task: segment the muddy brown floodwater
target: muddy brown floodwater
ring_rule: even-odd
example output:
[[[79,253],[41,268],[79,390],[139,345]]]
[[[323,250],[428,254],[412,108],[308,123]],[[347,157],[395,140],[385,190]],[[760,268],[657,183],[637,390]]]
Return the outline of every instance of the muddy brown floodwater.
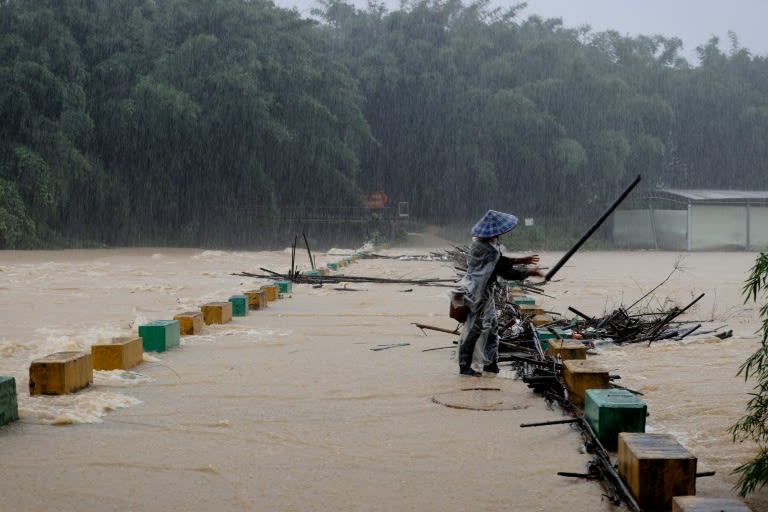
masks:
[[[519,424],[563,417],[506,370],[496,378],[460,377],[450,355],[455,335],[417,329],[414,322],[452,329],[445,287],[363,283],[323,286],[295,285],[290,296],[223,325],[208,326],[201,335],[182,338],[181,346],[164,353],[145,354],[145,361],[129,371],[95,372],[93,386],[69,396],[28,396],[28,367],[34,359],[62,350],[87,350],[96,342],[136,333],[137,327],[259,286],[267,281],[233,275],[241,271],[259,273],[261,267],[284,273],[290,265],[291,251],[234,252],[181,249],[118,249],[78,251],[0,252],[0,374],[16,377],[21,421],[0,428],[0,511],[88,510],[93,511],[245,510],[318,511],[613,510],[598,483],[558,477],[557,471],[583,472],[590,455],[580,453],[581,436],[568,425],[521,429]],[[685,340],[623,346],[601,345],[595,354],[625,386],[642,392],[649,409],[647,431],[671,433],[698,458],[700,471],[716,471],[716,476],[697,480],[699,496],[733,496],[732,468],[750,459],[757,449],[749,443],[734,444],[726,430],[742,415],[751,384],[736,376],[737,368],[760,343],[758,307],[743,303],[741,288],[755,253],[579,252],[564,266],[539,300],[545,309],[566,314],[568,306],[596,316],[635,301],[680,267],[656,293],[648,308],[686,304],[701,293],[707,294],[685,317],[734,330],[732,339],[696,336]],[[365,258],[337,273],[406,279],[454,277],[452,262]],[[457,397],[478,386],[498,391],[505,405],[497,410],[474,410],[443,406],[432,398]],[[755,510],[768,510],[768,493],[761,491],[746,502]],[[343,251],[316,254],[318,265],[341,260]],[[430,254],[427,248],[379,251],[389,255]],[[541,253],[542,266],[555,265],[562,253]],[[389,343],[400,345],[387,350],[370,350]],[[431,247],[439,253],[452,246]],[[306,268],[308,258],[296,258]]]

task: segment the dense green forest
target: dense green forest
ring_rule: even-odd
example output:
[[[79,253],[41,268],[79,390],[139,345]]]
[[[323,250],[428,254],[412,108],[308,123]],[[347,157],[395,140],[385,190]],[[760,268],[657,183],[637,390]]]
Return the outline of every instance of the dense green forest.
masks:
[[[392,13],[376,2],[361,10],[337,0],[320,0],[312,19],[259,0],[0,0],[0,248],[149,245],[256,247],[288,241],[306,222],[364,214],[362,195],[383,189],[391,205],[407,201],[412,218],[431,223],[471,222],[490,207],[524,215],[588,223],[639,173],[645,187],[766,189],[768,179],[768,60],[740,47],[734,34],[725,53],[715,38],[698,47],[698,63],[682,59],[680,39],[564,28],[559,19],[520,18],[521,5],[504,10],[489,8],[485,0],[466,5],[459,0],[413,0]]]

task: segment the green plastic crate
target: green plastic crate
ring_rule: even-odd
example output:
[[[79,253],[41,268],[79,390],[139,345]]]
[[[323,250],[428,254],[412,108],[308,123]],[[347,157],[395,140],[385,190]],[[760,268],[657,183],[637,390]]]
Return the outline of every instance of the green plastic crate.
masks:
[[[248,298],[244,295],[233,295],[229,298],[229,302],[232,303],[232,316],[235,317],[246,316],[248,313]]]
[[[17,396],[15,381],[15,378],[7,376],[0,376],[0,426],[8,424],[19,419],[18,413]]]
[[[558,339],[555,335],[547,329],[537,329],[537,334],[540,340],[549,340]],[[561,338],[565,339],[569,339],[570,335],[563,330],[559,328],[554,328],[554,330]]]
[[[138,333],[142,339],[143,349],[146,352],[163,352],[175,346],[178,346],[180,342],[180,323],[176,320],[158,320],[139,326]]]
[[[513,304],[520,305],[535,305],[536,303],[535,299],[533,297],[527,296],[516,296],[512,298],[512,300]]]
[[[644,433],[647,408],[646,404],[630,391],[616,388],[616,389],[587,389],[584,404],[584,416],[600,441],[607,450],[616,451],[618,443],[618,434],[622,432],[639,433]]]
[[[291,285],[292,285],[291,281],[287,280],[279,280],[274,283],[278,286],[278,290],[279,294],[290,294],[291,292]]]

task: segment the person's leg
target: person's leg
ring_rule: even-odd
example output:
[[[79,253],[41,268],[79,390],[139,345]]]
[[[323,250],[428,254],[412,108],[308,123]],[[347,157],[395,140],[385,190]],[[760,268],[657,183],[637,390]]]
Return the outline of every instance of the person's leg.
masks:
[[[483,369],[484,372],[499,373],[498,362],[499,337],[498,334],[498,321],[495,308],[489,308],[490,314],[486,316],[486,323],[489,331],[487,337],[484,354],[485,363]]]
[[[473,312],[468,317],[459,341],[458,354],[460,373],[464,375],[479,375],[479,372],[474,371],[471,366],[476,343],[483,329],[483,320],[481,315]]]
[[[491,373],[499,373],[500,371],[498,364],[498,337],[493,334],[489,336],[489,345],[492,338],[496,338],[496,346],[495,355],[489,357],[489,362],[483,366],[483,371]],[[488,356],[488,352],[486,352],[486,356]]]

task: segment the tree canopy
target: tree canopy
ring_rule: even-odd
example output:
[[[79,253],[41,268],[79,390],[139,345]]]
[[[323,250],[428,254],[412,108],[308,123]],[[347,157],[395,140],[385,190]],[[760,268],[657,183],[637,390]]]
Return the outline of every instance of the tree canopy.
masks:
[[[539,217],[591,219],[638,173],[650,187],[763,189],[768,182],[768,61],[739,46],[735,34],[726,53],[715,38],[698,47],[699,62],[691,64],[680,56],[680,39],[564,28],[559,19],[519,18],[522,4],[506,9],[490,8],[488,0],[409,0],[393,13],[374,0],[363,10],[338,0],[319,0],[311,20],[264,0],[6,0],[0,4],[0,249],[96,244],[258,246],[298,215],[328,218],[334,210],[363,208],[362,196],[383,189],[392,202],[409,202],[411,215],[429,223],[467,222],[491,207]]]

